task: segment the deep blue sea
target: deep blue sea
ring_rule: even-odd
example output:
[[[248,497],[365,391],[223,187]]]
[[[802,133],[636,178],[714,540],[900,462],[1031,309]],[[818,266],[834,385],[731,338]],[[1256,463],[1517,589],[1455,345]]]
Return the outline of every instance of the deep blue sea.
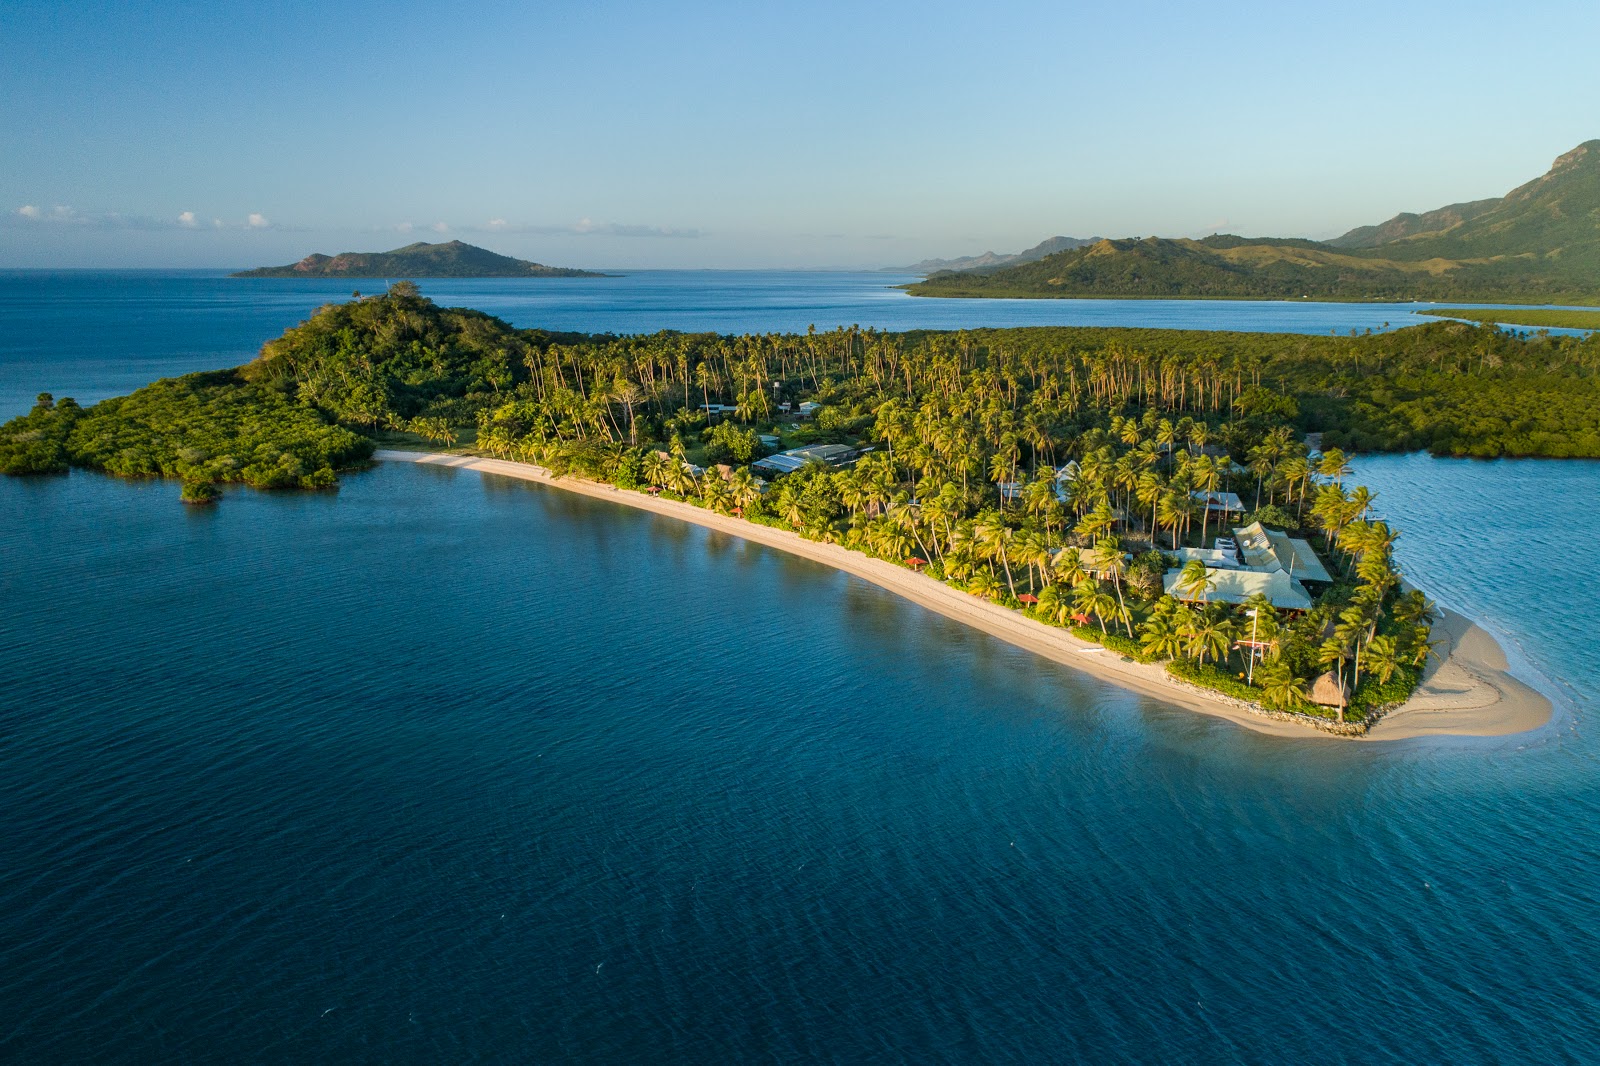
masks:
[[[830,569],[691,526],[531,484],[436,468],[383,465],[326,494],[229,493],[216,509],[182,508],[174,487],[89,476],[0,481],[0,1062],[99,1062],[1590,1062],[1600,1058],[1600,749],[1589,719],[1600,693],[1599,610],[1580,591],[1600,510],[1600,463],[1444,462],[1416,456],[1361,459],[1358,472],[1398,527],[1403,567],[1439,599],[1487,621],[1562,708],[1552,726],[1526,737],[1371,745],[1271,738],[1130,694],[1021,652]],[[0,304],[5,354],[59,342],[75,306],[84,335],[43,367],[114,392],[129,385],[95,377],[134,349],[160,374],[161,336],[176,360],[252,346],[306,309],[280,295],[238,315],[257,324],[254,338],[196,291],[166,282],[169,313],[85,295],[75,278],[24,314]]]

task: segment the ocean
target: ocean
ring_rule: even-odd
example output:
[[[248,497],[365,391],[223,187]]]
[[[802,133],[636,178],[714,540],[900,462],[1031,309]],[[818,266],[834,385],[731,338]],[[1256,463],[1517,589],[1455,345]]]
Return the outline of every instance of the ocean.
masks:
[[[1361,458],[1356,472],[1397,527],[1402,568],[1440,600],[1486,622],[1559,707],[1551,726],[1523,737],[1363,744],[1272,738],[1129,693],[1005,645],[831,569],[702,529],[543,486],[442,468],[384,464],[323,495],[230,491],[215,509],[182,508],[174,486],[85,475],[0,481],[0,1058],[20,1062],[764,1061],[1584,1062],[1600,1055],[1600,750],[1586,720],[1600,693],[1599,609],[1574,591],[1600,511],[1597,463],[1444,461],[1405,456]],[[122,358],[199,357],[233,343],[201,280],[158,301],[86,298],[76,276],[21,315],[0,303],[7,356],[79,338],[44,369],[118,392]],[[305,310],[286,298],[240,314],[261,326],[246,350]]]

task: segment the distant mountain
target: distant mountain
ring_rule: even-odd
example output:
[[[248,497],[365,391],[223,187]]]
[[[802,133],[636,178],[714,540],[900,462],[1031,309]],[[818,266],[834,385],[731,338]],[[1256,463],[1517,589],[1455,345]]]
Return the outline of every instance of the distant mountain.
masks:
[[[962,257],[954,259],[929,259],[905,268],[886,268],[895,272],[928,274],[944,271],[960,271],[975,270],[1036,261],[1057,252],[1074,249],[1093,243],[1097,238],[1084,239],[1061,236],[1056,236],[1047,239],[1039,244],[1022,252],[1013,254],[999,254],[989,251],[977,256]]]
[[[503,277],[599,277],[603,275],[576,269],[551,267],[498,254],[457,240],[439,244],[418,242],[388,252],[360,253],[347,252],[332,256],[315,252],[296,263],[278,267],[266,267],[234,273],[234,277],[331,277],[356,278]]]
[[[1013,263],[989,270],[937,273],[908,288],[913,294],[934,296],[1386,299],[1461,300],[1519,303],[1600,303],[1600,140],[1586,142],[1558,158],[1548,173],[1500,198],[1457,204],[1422,214],[1401,214],[1380,225],[1357,228],[1332,241],[1218,235],[1199,240],[1106,240],[1049,255],[1033,263]]]

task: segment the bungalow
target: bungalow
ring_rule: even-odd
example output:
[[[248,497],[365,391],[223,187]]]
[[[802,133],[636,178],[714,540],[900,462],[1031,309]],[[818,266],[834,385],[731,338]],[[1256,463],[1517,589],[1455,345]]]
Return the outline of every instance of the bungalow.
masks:
[[[1242,570],[1213,569],[1208,567],[1206,571],[1209,587],[1202,596],[1190,588],[1178,589],[1182,569],[1168,570],[1164,577],[1164,591],[1175,598],[1193,603],[1201,602],[1243,604],[1257,594],[1263,595],[1275,609],[1306,612],[1312,605],[1311,597],[1300,583],[1283,571],[1265,572]]]
[[[1197,491],[1190,493],[1193,499],[1204,504],[1206,510],[1212,514],[1245,514],[1245,509],[1238,495],[1232,492],[1218,492]]]
[[[778,474],[791,473],[812,462],[819,462],[835,467],[842,467],[847,465],[861,454],[859,450],[844,445],[832,444],[818,444],[792,449],[758,460],[751,464],[752,469]]]
[[[1298,580],[1326,584],[1332,584],[1332,578],[1307,541],[1289,537],[1281,531],[1267,529],[1258,521],[1248,526],[1234,530],[1246,567],[1252,570],[1267,572],[1283,572]]]
[[[804,401],[798,404],[797,413],[798,417],[802,419],[808,419],[813,417],[822,406],[821,404],[811,401]]]

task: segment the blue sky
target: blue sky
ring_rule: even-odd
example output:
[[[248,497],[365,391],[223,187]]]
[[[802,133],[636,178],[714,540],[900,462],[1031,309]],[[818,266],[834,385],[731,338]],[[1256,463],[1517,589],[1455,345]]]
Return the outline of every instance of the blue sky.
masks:
[[[655,4],[600,2],[466,5],[386,4],[42,4],[0,0],[0,266],[240,266],[453,237],[557,265],[629,267],[878,266],[1029,245],[1049,235],[1329,235],[1400,212],[1500,194],[1544,171],[1556,155],[1600,133],[1600,4],[1373,3]]]

